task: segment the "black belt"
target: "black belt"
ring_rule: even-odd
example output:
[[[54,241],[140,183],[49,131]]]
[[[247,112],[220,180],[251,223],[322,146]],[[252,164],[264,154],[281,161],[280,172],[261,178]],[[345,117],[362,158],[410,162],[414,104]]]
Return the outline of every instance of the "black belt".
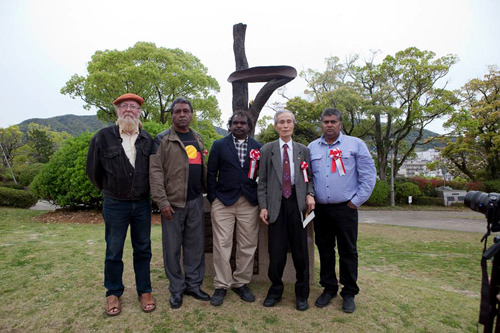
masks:
[[[332,206],[346,206],[349,202],[350,201],[347,201],[339,203],[335,203],[323,204],[317,203],[317,205]]]

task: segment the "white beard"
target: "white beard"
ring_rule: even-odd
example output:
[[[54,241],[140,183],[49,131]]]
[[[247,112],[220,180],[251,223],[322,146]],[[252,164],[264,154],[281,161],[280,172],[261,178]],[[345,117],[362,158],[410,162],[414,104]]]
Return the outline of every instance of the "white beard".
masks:
[[[126,133],[131,134],[138,130],[141,124],[139,120],[140,119],[133,119],[129,117],[125,118],[123,118],[119,117],[116,122],[116,126],[117,124],[121,130]]]

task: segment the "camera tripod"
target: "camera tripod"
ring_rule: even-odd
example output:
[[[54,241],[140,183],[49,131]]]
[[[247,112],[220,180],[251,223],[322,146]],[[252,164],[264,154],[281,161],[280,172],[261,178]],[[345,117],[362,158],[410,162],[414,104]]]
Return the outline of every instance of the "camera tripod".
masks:
[[[493,328],[495,328],[495,332],[500,332],[500,321],[498,320],[500,312],[499,303],[500,305],[500,295],[499,291],[500,283],[500,236],[495,236],[493,245],[486,249],[486,241],[490,231],[488,231],[483,238],[485,245],[481,261],[482,273],[481,300],[479,319],[479,323],[484,325],[484,332],[493,332]],[[492,259],[492,267],[490,281],[488,277],[487,260]]]

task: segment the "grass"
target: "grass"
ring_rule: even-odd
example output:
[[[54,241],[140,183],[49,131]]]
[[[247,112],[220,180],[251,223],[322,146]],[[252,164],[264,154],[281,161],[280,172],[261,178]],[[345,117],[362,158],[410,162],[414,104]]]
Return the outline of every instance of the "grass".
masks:
[[[479,306],[481,234],[377,225],[360,224],[359,247],[360,256],[359,283],[362,292],[356,297],[357,311],[351,315],[341,312],[341,297],[335,298],[330,306],[320,309],[314,307],[313,302],[321,292],[316,271],[316,283],[311,287],[310,308],[307,312],[296,312],[292,285],[286,285],[282,302],[274,308],[263,308],[262,303],[268,287],[268,283],[252,283],[251,287],[257,298],[256,303],[244,303],[236,294],[229,292],[222,307],[213,307],[207,302],[200,302],[185,296],[183,306],[177,310],[171,310],[168,305],[168,285],[163,268],[161,252],[161,226],[152,226],[153,259],[151,265],[151,276],[158,309],[150,314],[142,313],[136,298],[130,241],[127,240],[124,257],[125,265],[124,281],[126,289],[122,298],[123,308],[121,316],[110,318],[104,312],[103,262],[104,258],[104,225],[70,224],[42,224],[31,219],[42,213],[27,210],[0,208],[0,289],[3,301],[0,305],[0,331],[83,331],[168,332],[186,331],[211,332],[288,331],[385,332],[453,332],[476,331]],[[203,288],[208,292],[213,293],[212,277],[206,276]]]

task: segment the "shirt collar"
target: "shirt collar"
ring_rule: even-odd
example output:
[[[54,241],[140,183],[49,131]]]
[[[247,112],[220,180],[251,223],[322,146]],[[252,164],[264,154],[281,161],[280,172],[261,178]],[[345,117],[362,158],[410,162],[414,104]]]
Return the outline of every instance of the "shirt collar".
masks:
[[[337,143],[338,143],[342,142],[343,136],[344,136],[342,132],[340,132],[338,138],[331,144],[333,145]],[[321,142],[323,144],[328,145],[328,144],[325,139],[324,134],[321,137],[320,143]]]
[[[279,139],[279,144],[280,150],[286,142],[287,146],[288,144],[288,148],[292,148],[292,139],[289,139],[291,140],[287,142],[283,141],[280,137]]]
[[[236,143],[239,143],[239,139],[238,139],[232,134],[230,135],[233,137],[233,141]],[[244,141],[244,142],[248,142],[248,136],[247,136]]]
[[[135,129],[135,130],[132,134],[124,132],[120,127],[119,130],[120,135],[130,135],[139,134],[139,129]]]

